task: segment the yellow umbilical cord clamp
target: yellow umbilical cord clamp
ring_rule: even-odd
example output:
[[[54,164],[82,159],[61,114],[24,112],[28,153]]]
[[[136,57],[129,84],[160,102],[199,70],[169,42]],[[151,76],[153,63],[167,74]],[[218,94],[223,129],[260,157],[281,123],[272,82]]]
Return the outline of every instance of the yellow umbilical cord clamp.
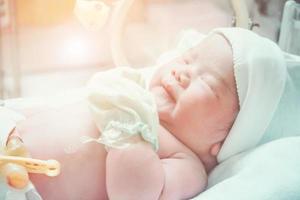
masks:
[[[60,171],[60,164],[58,161],[54,160],[42,160],[30,158],[13,156],[1,156],[0,154],[0,165],[7,163],[12,163],[20,165],[26,168],[26,170],[30,173],[44,174],[51,177],[59,175]]]

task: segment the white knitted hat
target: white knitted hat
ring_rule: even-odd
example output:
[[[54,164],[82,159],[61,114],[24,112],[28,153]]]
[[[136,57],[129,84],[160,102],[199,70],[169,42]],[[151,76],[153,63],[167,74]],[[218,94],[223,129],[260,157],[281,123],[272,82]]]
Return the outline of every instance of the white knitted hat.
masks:
[[[225,28],[223,29],[216,29],[211,33],[217,33],[223,35],[231,45],[233,53],[234,70],[239,100],[240,110],[236,119],[217,157],[219,162],[224,160],[231,156],[254,147],[259,143],[270,123],[280,101],[285,85],[287,74],[286,65],[284,59],[283,53],[275,43],[248,30],[239,28]]]

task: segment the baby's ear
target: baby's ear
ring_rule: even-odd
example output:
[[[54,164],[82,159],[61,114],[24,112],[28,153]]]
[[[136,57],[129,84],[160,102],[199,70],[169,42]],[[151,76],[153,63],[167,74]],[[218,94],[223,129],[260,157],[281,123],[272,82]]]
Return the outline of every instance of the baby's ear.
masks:
[[[221,142],[220,142],[213,144],[210,150],[210,154],[213,156],[217,156],[221,148]]]

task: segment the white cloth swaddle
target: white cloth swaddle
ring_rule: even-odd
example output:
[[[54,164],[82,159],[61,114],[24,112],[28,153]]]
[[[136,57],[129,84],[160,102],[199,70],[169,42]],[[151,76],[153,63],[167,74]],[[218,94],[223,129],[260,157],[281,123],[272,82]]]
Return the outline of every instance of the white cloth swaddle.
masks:
[[[150,92],[146,90],[146,86],[145,81],[140,71],[125,67],[122,67],[107,71],[98,73],[88,82],[88,99],[93,117],[97,126],[101,133],[100,137],[97,139],[90,139],[103,144],[109,148],[125,148],[136,142],[141,141],[142,139],[150,143],[156,151],[158,148],[158,138],[157,133],[159,122],[156,106],[154,99]]]
[[[211,32],[223,35],[231,45],[233,53],[234,69],[240,108],[238,115],[217,157],[219,162],[221,162],[234,155],[264,143],[283,137],[300,135],[300,60],[297,56],[292,56],[283,53],[275,43],[248,30],[237,28],[225,28],[223,29],[217,29]]]

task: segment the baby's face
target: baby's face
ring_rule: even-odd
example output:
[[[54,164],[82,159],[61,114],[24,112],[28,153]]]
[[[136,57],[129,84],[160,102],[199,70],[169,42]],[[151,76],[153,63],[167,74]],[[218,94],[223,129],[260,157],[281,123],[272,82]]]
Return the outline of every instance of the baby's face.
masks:
[[[215,34],[205,39],[194,48],[188,51],[180,57],[160,67],[155,74],[150,85],[151,92],[155,95],[157,105],[161,124],[167,129],[183,143],[196,153],[208,167],[216,164],[215,158],[219,151],[222,143],[227,135],[230,129],[238,111],[238,101],[233,70],[232,52],[230,46],[225,39],[220,35]]]

